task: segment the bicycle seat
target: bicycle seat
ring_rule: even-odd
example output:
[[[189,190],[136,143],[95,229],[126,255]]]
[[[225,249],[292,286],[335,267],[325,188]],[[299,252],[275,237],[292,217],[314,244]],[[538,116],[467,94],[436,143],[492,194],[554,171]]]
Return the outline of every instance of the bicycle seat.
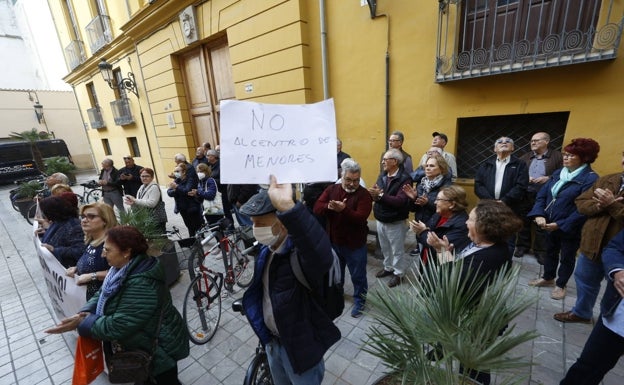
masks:
[[[84,183],[80,183],[81,186],[92,189],[98,188],[100,187],[96,181],[95,180],[91,180],[89,181]]]
[[[235,300],[234,300],[232,304],[232,310],[236,312],[238,312],[243,315],[245,315],[245,312],[242,303],[242,298],[240,298]]]

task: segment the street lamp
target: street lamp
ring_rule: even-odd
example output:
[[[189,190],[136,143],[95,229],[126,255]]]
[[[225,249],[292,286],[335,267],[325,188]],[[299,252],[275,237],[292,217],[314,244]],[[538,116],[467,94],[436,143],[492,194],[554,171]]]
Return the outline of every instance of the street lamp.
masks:
[[[43,112],[43,106],[37,102],[33,105],[34,108],[39,125],[40,124],[42,123],[44,115]]]
[[[115,89],[115,80],[111,64],[107,62],[105,58],[102,58],[101,62],[98,65],[101,74],[104,80],[109,86],[111,89]],[[132,72],[128,72],[128,78],[122,78],[118,87],[129,91],[133,93],[138,97],[139,97],[134,75]]]

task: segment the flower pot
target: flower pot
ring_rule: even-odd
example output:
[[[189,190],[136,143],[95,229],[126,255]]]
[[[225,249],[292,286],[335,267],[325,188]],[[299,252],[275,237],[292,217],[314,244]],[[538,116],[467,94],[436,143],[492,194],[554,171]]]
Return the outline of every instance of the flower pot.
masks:
[[[14,201],[15,205],[17,206],[20,213],[24,218],[27,218],[29,211],[30,207],[35,203],[32,199],[27,198],[25,199],[19,199]]]

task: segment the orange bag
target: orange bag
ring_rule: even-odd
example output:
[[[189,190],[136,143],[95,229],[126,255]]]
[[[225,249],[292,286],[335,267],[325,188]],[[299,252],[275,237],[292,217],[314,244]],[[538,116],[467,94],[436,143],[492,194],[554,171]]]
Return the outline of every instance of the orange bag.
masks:
[[[78,336],[72,385],[87,385],[93,381],[104,369],[104,365],[102,345],[101,341],[86,337]]]

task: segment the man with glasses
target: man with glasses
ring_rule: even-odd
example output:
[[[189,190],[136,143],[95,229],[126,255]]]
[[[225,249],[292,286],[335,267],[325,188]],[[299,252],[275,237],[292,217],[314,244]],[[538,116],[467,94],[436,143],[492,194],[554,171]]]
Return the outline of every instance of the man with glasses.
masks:
[[[521,160],[525,162],[528,168],[529,176],[526,198],[523,202],[524,207],[522,211],[529,212],[535,203],[537,194],[541,188],[550,178],[554,171],[562,167],[563,163],[563,159],[560,152],[549,148],[550,137],[548,133],[542,132],[537,132],[532,137],[530,144],[531,151],[520,157]],[[523,216],[524,225],[518,236],[514,257],[522,257],[528,250],[532,248],[533,254],[541,264],[546,253],[546,232],[538,226],[536,226],[533,220]],[[533,242],[530,241],[533,234]]]
[[[403,186],[411,183],[411,177],[400,167],[403,161],[402,153],[397,149],[391,148],[382,156],[382,172],[379,176],[375,185],[368,189],[372,199],[375,203],[373,209],[374,214],[377,224],[377,232],[382,253],[384,258],[383,262],[384,268],[375,274],[377,278],[393,276],[387,285],[391,288],[401,284],[408,262],[405,256],[405,238],[407,230],[406,220],[409,213],[407,196],[403,190]]]
[[[361,166],[351,158],[347,158],[341,164],[341,184],[333,184],[326,188],[314,205],[314,214],[326,218],[327,224],[327,229],[333,247],[340,259],[342,276],[342,281],[344,282],[345,265],[349,268],[353,289],[353,295],[354,305],[351,312],[352,317],[357,318],[362,314],[368,287],[366,271],[367,259],[367,250],[366,246],[368,231],[368,224],[367,219],[372,209],[372,199],[367,190],[360,185]]]
[[[119,179],[124,191],[124,194],[136,197],[137,192],[142,184],[140,177],[140,171],[143,167],[135,164],[133,157],[131,155],[127,155],[123,157],[125,166],[119,170]]]
[[[398,131],[394,131],[390,136],[388,140],[388,149],[395,149],[399,151],[402,155],[403,163],[402,161],[401,167],[407,174],[411,174],[413,171],[413,164],[411,155],[406,152],[402,147],[404,140],[404,136],[402,132]],[[380,172],[384,172],[383,163],[380,168]],[[382,154],[383,159],[384,154]]]
[[[112,207],[116,207],[120,212],[124,212],[122,193],[122,187],[119,178],[119,171],[114,167],[114,163],[111,159],[107,158],[101,162],[102,168],[98,183],[102,188],[102,196],[104,203],[105,203]]]
[[[517,157],[512,154],[514,150],[514,143],[512,139],[507,137],[501,137],[495,141],[494,148],[495,155],[487,159],[480,165],[475,178],[474,191],[478,198],[483,199],[492,199],[500,201],[504,203],[509,207],[521,218],[525,216],[523,201],[525,199],[527,187],[529,182],[529,177],[527,165]],[[512,253],[515,247],[515,236],[508,242]]]

